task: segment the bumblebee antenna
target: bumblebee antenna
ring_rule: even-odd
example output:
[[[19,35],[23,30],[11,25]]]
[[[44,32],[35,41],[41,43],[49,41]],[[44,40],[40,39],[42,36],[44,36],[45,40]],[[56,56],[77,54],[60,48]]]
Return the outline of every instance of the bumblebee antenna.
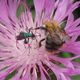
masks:
[[[39,29],[44,30],[46,30],[46,28],[42,26],[35,28],[35,30]]]

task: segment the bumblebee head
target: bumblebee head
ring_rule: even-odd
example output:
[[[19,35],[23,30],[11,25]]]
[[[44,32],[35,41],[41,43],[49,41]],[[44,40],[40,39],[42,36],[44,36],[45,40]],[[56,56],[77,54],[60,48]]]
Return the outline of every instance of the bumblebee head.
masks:
[[[53,30],[56,31],[54,30],[59,29],[59,24],[54,20],[45,20],[47,21],[43,21],[43,25],[45,25],[45,28],[49,31]]]
[[[53,26],[51,21],[46,20],[46,21],[43,22],[44,27],[48,29],[49,28]]]
[[[47,31],[52,32],[53,31],[55,27],[53,26],[53,22],[48,20],[46,21],[44,21],[43,24],[45,27]]]

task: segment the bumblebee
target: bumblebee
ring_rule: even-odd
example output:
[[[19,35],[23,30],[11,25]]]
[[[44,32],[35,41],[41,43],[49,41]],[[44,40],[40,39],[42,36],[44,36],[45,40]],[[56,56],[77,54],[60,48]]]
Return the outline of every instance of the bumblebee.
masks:
[[[45,40],[45,48],[49,51],[54,51],[59,49],[63,44],[64,43],[70,39],[70,38],[66,33],[64,30],[62,30],[56,21],[47,21],[43,22],[43,25],[46,25],[43,27],[44,26],[36,28],[39,29],[45,30],[46,35],[45,33],[46,38],[41,40],[39,43],[39,44],[41,48],[41,42]]]

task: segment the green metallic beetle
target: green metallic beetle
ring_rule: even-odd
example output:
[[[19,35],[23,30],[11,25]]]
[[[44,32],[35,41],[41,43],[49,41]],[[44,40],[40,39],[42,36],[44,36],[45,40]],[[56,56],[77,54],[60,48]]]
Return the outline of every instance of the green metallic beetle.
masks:
[[[20,32],[20,34],[16,37],[18,41],[19,40],[23,40],[24,38],[24,42],[26,45],[29,41],[30,36],[32,38],[36,37],[35,36],[33,33],[27,32]]]

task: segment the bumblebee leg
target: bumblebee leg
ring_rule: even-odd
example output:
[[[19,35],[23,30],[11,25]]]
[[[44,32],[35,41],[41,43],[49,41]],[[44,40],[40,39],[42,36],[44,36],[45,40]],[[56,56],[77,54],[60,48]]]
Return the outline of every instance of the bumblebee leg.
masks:
[[[40,47],[43,45],[41,44],[45,39],[44,37],[41,41],[40,39],[39,46]]]

